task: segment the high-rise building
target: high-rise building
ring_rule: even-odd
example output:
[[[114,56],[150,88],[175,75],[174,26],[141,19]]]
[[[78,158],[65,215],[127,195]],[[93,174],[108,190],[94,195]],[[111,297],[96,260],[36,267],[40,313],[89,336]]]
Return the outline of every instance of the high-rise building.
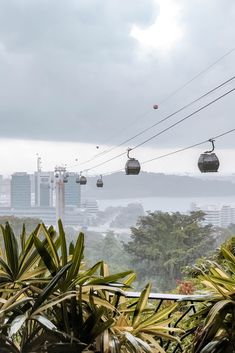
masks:
[[[68,176],[67,181],[64,185],[65,205],[66,206],[73,206],[80,207],[81,203],[81,189],[80,184],[76,182],[77,176],[75,173],[68,173]]]
[[[29,174],[28,174],[24,172],[17,172],[19,173],[14,173],[11,178],[11,207],[14,208],[30,208],[31,206],[31,187],[30,178]]]
[[[34,173],[35,187],[35,206],[38,207],[52,207],[53,205],[53,191],[54,173],[52,172],[46,172],[38,171]]]
[[[235,223],[235,209],[234,205],[229,204],[227,205],[221,205],[217,204],[209,205],[210,204],[204,205],[200,205],[200,206],[192,202],[191,207],[191,211],[198,211],[200,210],[204,212],[204,224],[212,224],[213,226],[222,227],[228,227],[230,224]]]

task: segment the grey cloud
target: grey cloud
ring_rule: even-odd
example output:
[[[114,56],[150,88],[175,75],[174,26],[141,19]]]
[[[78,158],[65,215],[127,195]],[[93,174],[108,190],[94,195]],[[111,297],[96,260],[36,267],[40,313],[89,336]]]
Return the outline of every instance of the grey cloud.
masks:
[[[223,1],[179,1],[182,7],[181,20],[185,30],[185,36],[165,58],[157,52],[144,60],[139,60],[138,53],[139,47],[137,41],[129,35],[133,23],[145,29],[157,18],[159,10],[152,0],[130,0],[126,1],[114,0],[76,0],[27,1],[10,0],[1,3],[0,20],[0,113],[1,125],[0,136],[22,138],[102,143],[143,113],[150,110],[153,104],[159,102],[171,92],[232,47],[235,42],[234,17],[235,13],[235,3],[231,0]],[[222,129],[230,128],[233,121],[232,108],[233,96],[202,114],[201,119],[195,119],[154,142],[156,146],[171,146],[189,142],[193,139],[192,130],[196,140]],[[233,54],[218,65],[173,98],[158,112],[152,112],[134,125],[117,139],[112,139],[115,143],[149,125],[161,117],[161,111],[170,112],[233,74],[232,70],[234,58]]]

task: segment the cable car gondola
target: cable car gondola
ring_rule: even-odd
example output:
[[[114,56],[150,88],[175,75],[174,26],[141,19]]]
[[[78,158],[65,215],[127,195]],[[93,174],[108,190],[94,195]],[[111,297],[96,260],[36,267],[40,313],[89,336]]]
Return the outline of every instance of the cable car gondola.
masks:
[[[79,181],[80,185],[86,185],[87,181],[86,177],[81,174],[80,177]]]
[[[63,182],[66,183],[68,182],[68,177],[66,176],[63,177]]]
[[[219,160],[215,153],[213,153],[215,147],[214,145],[214,141],[215,140],[211,139],[208,141],[212,143],[212,150],[208,151],[206,151],[202,154],[200,156],[198,162],[198,166],[199,170],[203,173],[213,172],[217,172],[220,164],[219,161]]]
[[[96,186],[99,187],[103,187],[103,183],[102,176],[101,174],[99,179],[97,179]]]
[[[141,169],[140,164],[138,160],[129,156],[129,152],[132,150],[129,148],[128,147],[127,154],[128,159],[126,163],[125,168],[126,175],[138,175]]]

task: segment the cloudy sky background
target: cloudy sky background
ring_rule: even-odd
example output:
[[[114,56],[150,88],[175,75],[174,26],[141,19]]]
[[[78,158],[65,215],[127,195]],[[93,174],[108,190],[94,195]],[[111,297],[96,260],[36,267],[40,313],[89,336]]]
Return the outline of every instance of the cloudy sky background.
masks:
[[[234,75],[235,50],[176,94],[169,95],[235,47],[235,0],[79,0],[0,0],[0,152],[1,174],[7,175],[15,171],[33,171],[36,166],[36,152],[42,157],[44,169],[53,169],[56,164],[62,163],[77,171],[94,166],[134,146],[222,94],[235,87],[235,80],[205,99],[129,143],[84,165],[75,165],[75,159],[85,161],[100,152],[107,150],[156,122]],[[235,93],[232,93],[207,109],[131,153],[141,161],[199,142],[235,127],[234,107]],[[144,170],[172,173],[197,173],[197,159],[200,152],[209,148],[206,146],[144,165]],[[235,132],[216,141],[216,151],[221,160],[221,173],[235,173]],[[104,173],[122,168],[126,158],[122,157],[95,169],[91,173]],[[153,104],[159,104],[159,110],[153,110]]]

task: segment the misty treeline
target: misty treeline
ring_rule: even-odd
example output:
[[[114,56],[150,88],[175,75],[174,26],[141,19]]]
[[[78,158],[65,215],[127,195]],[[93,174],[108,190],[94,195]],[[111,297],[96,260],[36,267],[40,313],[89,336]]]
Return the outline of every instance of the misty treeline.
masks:
[[[102,191],[102,193],[100,193],[96,186],[96,177],[89,177],[88,179],[86,195],[96,199],[119,199],[155,197],[186,197],[193,196],[197,197],[200,196],[204,197],[219,196],[229,196],[234,195],[235,191],[233,180],[226,180],[226,178],[221,178],[217,180],[209,179],[202,179],[197,177],[177,175],[170,175],[159,173],[146,172],[142,171],[138,176],[138,178],[128,178],[125,173],[119,172],[106,175],[104,180],[105,186]]]
[[[112,230],[104,234],[97,232],[85,231],[85,258],[89,265],[100,260],[106,261],[109,265],[112,273],[124,271],[128,269],[134,270],[137,274],[137,279],[134,289],[139,290],[148,282],[152,282],[154,291],[169,291],[174,289],[177,285],[177,281],[183,278],[183,270],[186,266],[190,266],[196,262],[199,258],[209,256],[218,245],[235,234],[235,225],[231,225],[228,229],[214,228],[210,225],[203,225],[203,212],[193,212],[188,215],[182,214],[178,212],[170,213],[157,211],[147,213],[147,215],[139,217],[135,226],[131,228],[131,234],[115,234]],[[27,233],[31,232],[39,222],[39,220],[27,218],[21,219],[14,217],[0,217],[0,224],[4,224],[8,220],[17,235],[21,234],[23,222],[25,224]],[[68,243],[76,238],[78,231],[71,227],[66,227],[66,234]]]
[[[235,233],[235,226],[231,225],[228,229],[215,228],[210,225],[203,224],[203,212],[193,212],[188,215],[182,214],[178,212],[171,213],[156,211],[140,217],[135,227],[131,227],[131,235],[124,235],[116,234],[111,230],[104,235],[96,232],[85,231],[86,253],[86,257],[90,263],[101,260],[106,261],[109,265],[112,272],[123,271],[127,269],[133,269],[137,274],[137,280],[135,284],[135,289],[139,290],[148,282],[152,282],[154,291],[169,291],[173,289],[177,286],[177,281],[182,279],[184,275],[183,271],[186,266],[191,266],[200,258],[209,256],[218,246]],[[71,234],[72,229],[67,229],[67,234]],[[74,237],[76,232],[73,229]]]
[[[138,203],[131,203],[126,206],[112,206],[108,207],[103,211],[101,211],[97,212],[96,217],[95,217],[91,219],[89,224],[93,226],[97,226],[107,224],[105,225],[109,224],[110,227],[115,228],[129,228],[134,225],[139,217],[145,215],[145,213],[142,205]]]

